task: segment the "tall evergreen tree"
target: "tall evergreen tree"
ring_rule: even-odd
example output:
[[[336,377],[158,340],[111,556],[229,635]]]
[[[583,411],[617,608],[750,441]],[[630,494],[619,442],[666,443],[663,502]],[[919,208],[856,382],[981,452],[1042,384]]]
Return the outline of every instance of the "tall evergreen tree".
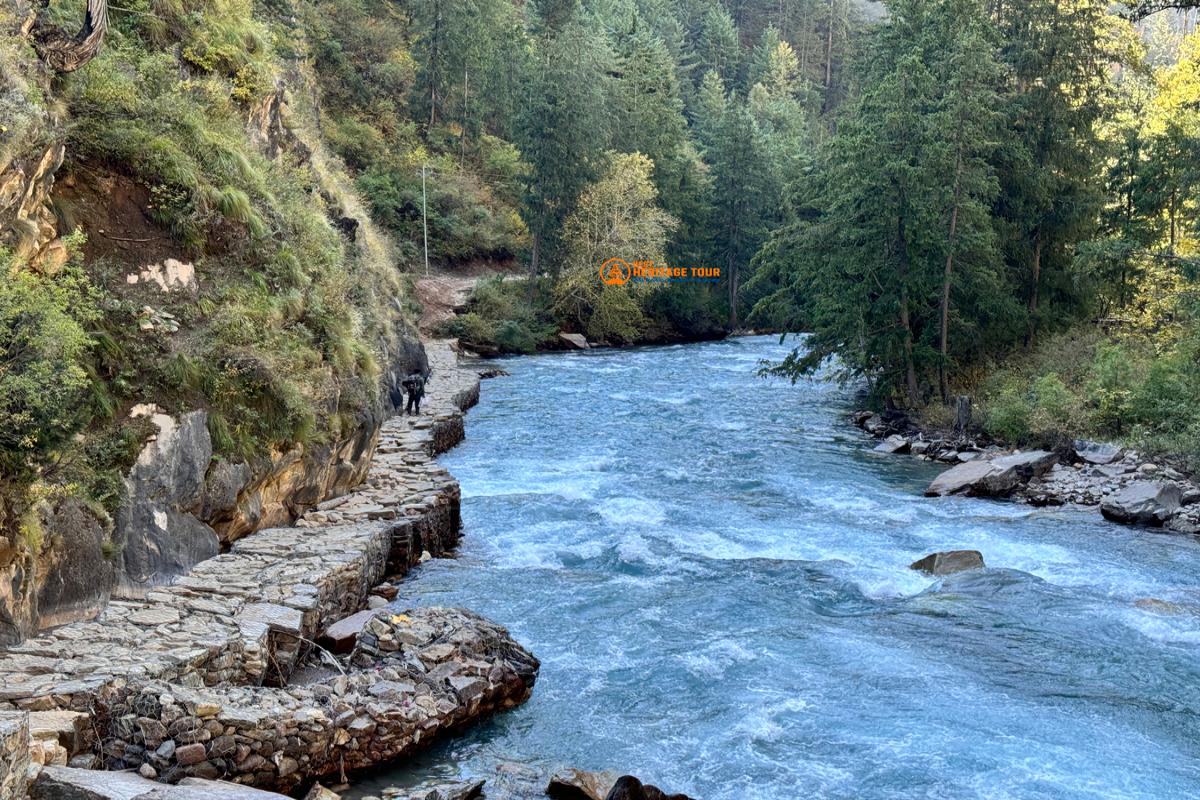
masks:
[[[999,210],[1008,225],[1006,240],[1009,266],[1024,289],[1028,320],[1024,339],[1029,345],[1056,302],[1068,314],[1080,305],[1070,282],[1071,245],[1093,233],[1101,202],[1098,179],[1101,151],[1097,128],[1107,84],[1108,57],[1100,31],[1107,5],[1101,0],[1030,0],[1005,6],[999,18],[1004,40],[1003,57],[1012,71],[1013,91],[1007,123],[1012,133],[1001,150],[1002,195]]]
[[[535,32],[536,58],[527,85],[527,96],[517,125],[517,143],[531,170],[525,201],[526,215],[532,238],[531,274],[539,275],[548,260],[554,273],[559,270],[561,225],[584,188],[595,176],[608,134],[608,119],[605,113],[608,77],[612,72],[612,55],[603,37],[587,26],[576,4],[563,0],[547,0],[538,8],[544,13]]]
[[[713,253],[719,260],[729,306],[728,329],[736,329],[740,323],[738,296],[742,276],[751,259],[764,240],[767,230],[766,222],[771,201],[769,179],[761,134],[753,117],[743,103],[733,103],[724,113],[718,133],[709,153],[715,185],[721,188],[715,193],[713,212]]]

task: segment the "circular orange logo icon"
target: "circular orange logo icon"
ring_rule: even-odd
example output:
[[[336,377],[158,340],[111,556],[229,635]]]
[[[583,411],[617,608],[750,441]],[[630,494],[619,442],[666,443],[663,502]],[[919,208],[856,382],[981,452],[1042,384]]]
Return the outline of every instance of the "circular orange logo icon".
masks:
[[[602,282],[606,285],[623,285],[628,282],[631,273],[631,269],[628,263],[624,260],[620,258],[610,258],[601,264],[599,272]]]

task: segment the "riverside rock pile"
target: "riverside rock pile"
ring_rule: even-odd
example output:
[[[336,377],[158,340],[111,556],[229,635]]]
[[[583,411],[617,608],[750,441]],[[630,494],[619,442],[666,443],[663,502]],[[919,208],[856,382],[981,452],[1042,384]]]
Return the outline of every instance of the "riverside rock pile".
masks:
[[[1014,497],[1038,506],[1073,505],[1097,508],[1106,518],[1116,522],[1163,528],[1174,532],[1200,534],[1200,486],[1173,468],[1145,460],[1139,453],[1112,444],[1077,441],[1068,453],[1006,450],[995,445],[982,445],[966,437],[929,438],[902,415],[887,419],[880,415],[860,410],[851,419],[858,426],[882,441],[874,449],[884,453],[911,454],[926,460],[955,464],[931,483],[925,494],[932,496],[959,494],[992,497]]]
[[[276,689],[253,686],[231,686],[191,690],[159,682],[104,694],[98,702],[99,718],[110,734],[102,744],[106,765],[115,769],[149,766],[164,780],[172,783],[184,777],[218,778],[285,791],[314,778],[339,777],[346,772],[386,762],[413,752],[438,733],[525,701],[531,692],[539,666],[536,659],[512,640],[505,629],[460,609],[426,608],[399,613],[383,609],[368,623],[350,659],[351,668],[318,681]]]
[[[332,622],[363,607],[372,588],[387,575],[402,572],[426,557],[447,554],[459,540],[459,488],[432,458],[462,439],[462,412],[478,399],[478,373],[461,367],[449,341],[427,344],[433,374],[424,416],[389,420],[364,489],[303,517],[298,527],[263,530],[238,540],[228,552],[202,562],[170,585],[149,590],[142,599],[112,602],[93,620],[68,624],[0,652],[0,759],[0,800],[23,797],[22,761],[82,767],[139,767],[162,779],[230,777],[255,786],[291,788],[302,780],[345,765],[349,769],[396,757],[441,731],[524,699],[532,685],[531,658],[502,630],[466,612],[433,609],[412,614],[391,633],[375,631],[376,652],[356,651],[357,670],[302,686],[285,687],[313,641]]]

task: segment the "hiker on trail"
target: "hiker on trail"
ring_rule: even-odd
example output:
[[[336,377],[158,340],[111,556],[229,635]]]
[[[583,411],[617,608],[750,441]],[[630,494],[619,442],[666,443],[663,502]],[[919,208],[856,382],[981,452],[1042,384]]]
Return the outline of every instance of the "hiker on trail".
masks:
[[[418,372],[412,372],[403,380],[402,385],[408,395],[406,409],[406,413],[420,415],[420,402],[424,394],[424,389],[426,381],[426,377]]]
[[[405,393],[402,385],[393,372],[393,375],[389,389],[389,398],[393,408],[399,410],[404,407],[405,397]]]

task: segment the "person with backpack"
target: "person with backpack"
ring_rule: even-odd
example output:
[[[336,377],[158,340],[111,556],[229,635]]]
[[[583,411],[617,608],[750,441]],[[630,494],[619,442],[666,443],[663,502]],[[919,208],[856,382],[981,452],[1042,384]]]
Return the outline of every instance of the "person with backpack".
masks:
[[[426,380],[426,377],[419,372],[412,372],[402,381],[402,385],[408,396],[405,412],[406,414],[420,415],[420,402],[423,397]]]

